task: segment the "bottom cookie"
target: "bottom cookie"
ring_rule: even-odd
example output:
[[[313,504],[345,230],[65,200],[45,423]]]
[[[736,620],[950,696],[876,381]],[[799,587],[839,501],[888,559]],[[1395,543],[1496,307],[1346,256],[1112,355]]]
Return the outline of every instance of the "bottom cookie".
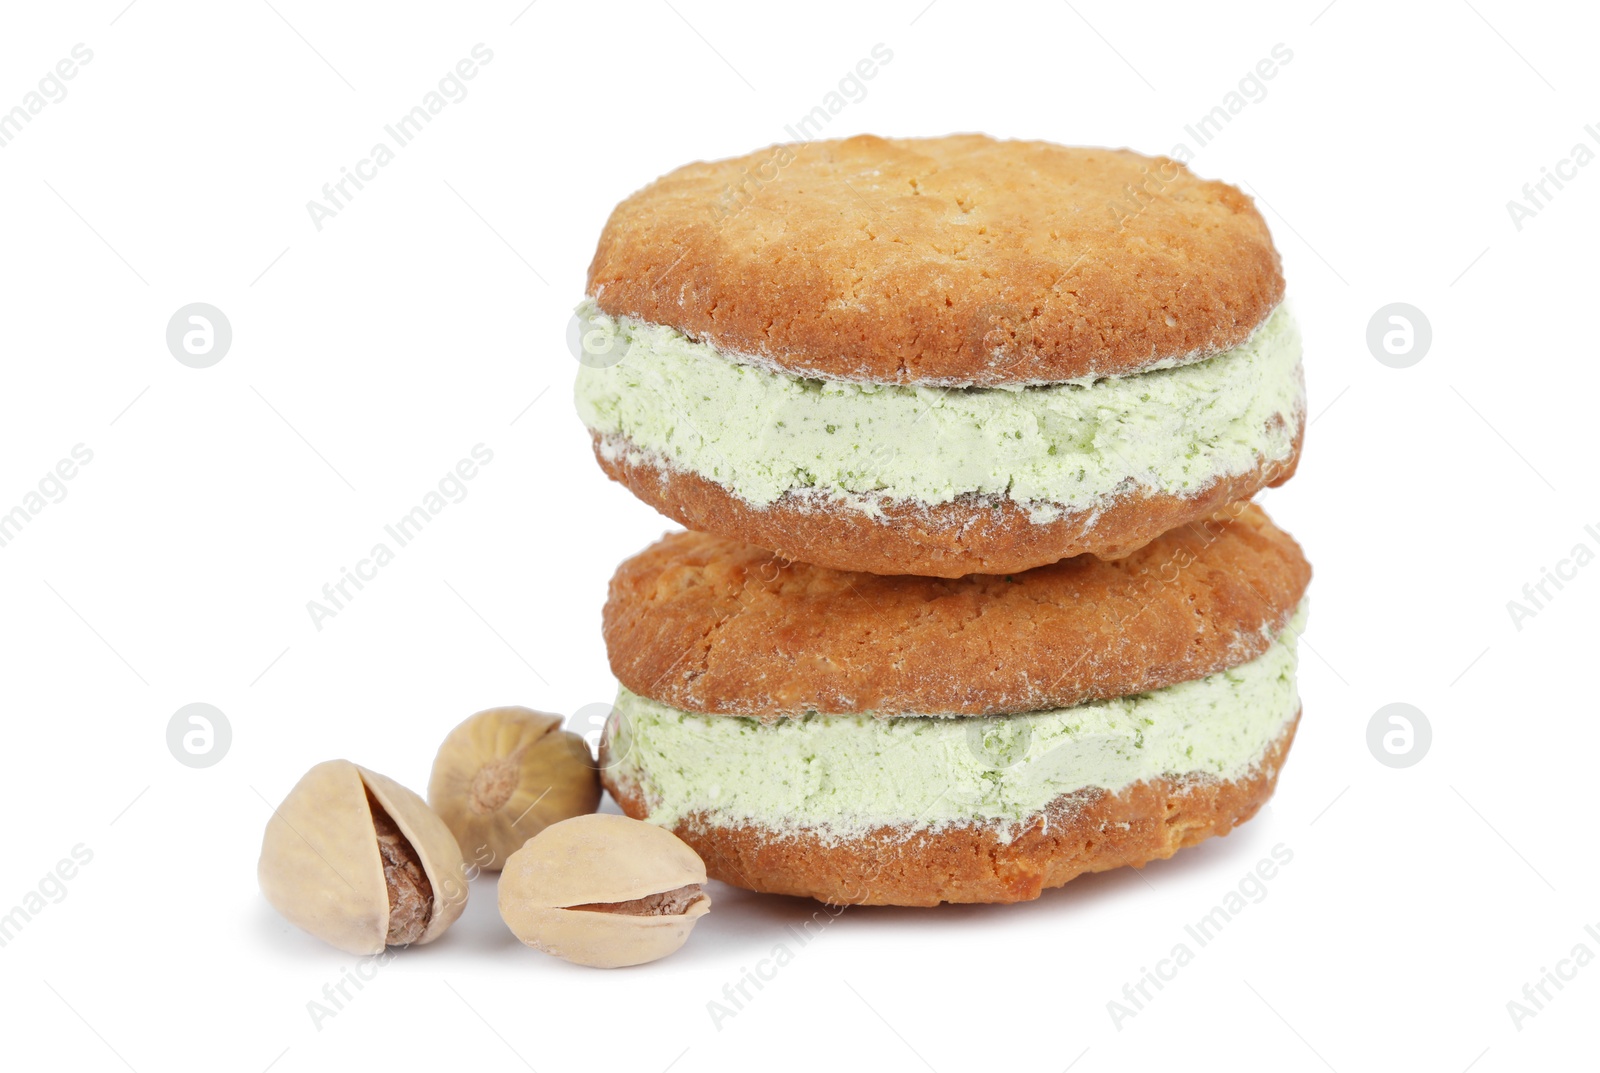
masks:
[[[1117,791],[1083,790],[1059,797],[1007,840],[995,825],[948,825],[935,829],[881,828],[859,837],[835,840],[804,832],[780,835],[753,825],[721,826],[691,814],[673,825],[675,833],[700,853],[712,878],[753,891],[811,897],[830,904],[930,906],[942,903],[1009,903],[1037,898],[1043,890],[1063,885],[1077,876],[1171,857],[1177,850],[1226,833],[1252,817],[1272,794],[1298,724],[1298,713],[1247,774],[1233,781],[1201,776],[1147,779]],[[644,819],[649,811],[634,787],[606,777],[607,787],[628,815]]]
[[[1035,522],[1027,509],[1008,500],[970,496],[934,506],[887,500],[871,503],[873,510],[790,494],[768,507],[755,508],[713,481],[695,473],[669,467],[620,439],[593,436],[594,453],[604,471],[649,505],[688,528],[741,540],[793,560],[843,570],[953,578],[972,573],[1003,574],[1019,572],[1085,553],[1109,560],[1125,557],[1169,530],[1200,520],[1234,502],[1246,500],[1265,487],[1277,487],[1296,472],[1302,436],[1297,433],[1291,455],[1283,461],[1264,461],[1246,473],[1214,481],[1190,495],[1129,493],[1099,508],[1065,513],[1051,521]]]

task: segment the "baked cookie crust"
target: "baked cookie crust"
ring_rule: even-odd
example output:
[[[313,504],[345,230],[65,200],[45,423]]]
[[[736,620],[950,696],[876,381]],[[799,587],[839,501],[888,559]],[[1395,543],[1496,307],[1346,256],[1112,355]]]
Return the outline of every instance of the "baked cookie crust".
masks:
[[[602,621],[611,667],[620,683],[635,693],[687,711],[774,719],[813,711],[832,713],[994,715],[1067,707],[1092,699],[1136,694],[1205,676],[1261,656],[1284,628],[1304,594],[1312,572],[1298,545],[1253,504],[1238,503],[1168,532],[1115,562],[1084,555],[1013,575],[970,575],[953,579],[838,571],[783,558],[758,547],[700,532],[672,533],[620,566],[611,581]]]
[[[942,903],[1006,903],[1029,900],[1080,875],[1172,857],[1179,849],[1225,834],[1254,815],[1273,792],[1299,721],[1298,714],[1249,776],[1232,782],[1210,778],[1164,778],[1136,783],[1120,791],[1088,790],[1060,797],[1029,827],[1005,842],[990,825],[952,826],[940,829],[881,828],[864,837],[834,842],[808,832],[785,838],[752,826],[723,826],[692,816],[673,830],[702,857],[712,878],[753,891],[810,897],[829,904],[930,906]],[[645,820],[649,809],[633,788],[618,785],[606,774],[606,787],[628,815]]]
[[[1034,522],[1025,508],[1005,498],[968,496],[937,505],[884,499],[872,515],[853,505],[791,493],[765,507],[755,507],[713,480],[657,461],[632,449],[625,439],[590,434],[595,455],[605,473],[662,514],[691,529],[715,533],[771,550],[782,557],[834,569],[953,578],[974,573],[1011,574],[1087,553],[1108,559],[1123,557],[1171,529],[1191,522],[1292,478],[1298,463],[1305,428],[1302,420],[1289,458],[1263,462],[1247,473],[1214,481],[1192,496],[1144,493],[1122,495],[1099,509],[1066,512],[1052,522]]]
[[[1242,343],[1284,298],[1281,262],[1252,200],[1231,185],[1197,178],[1180,162],[1123,150],[1069,147],[972,135],[920,139],[854,138],[766,148],[739,158],[680,167],[621,202],[606,223],[588,274],[587,291],[604,312],[670,326],[733,356],[808,377],[955,386],[1056,382],[1090,376],[1122,375],[1210,356]]]

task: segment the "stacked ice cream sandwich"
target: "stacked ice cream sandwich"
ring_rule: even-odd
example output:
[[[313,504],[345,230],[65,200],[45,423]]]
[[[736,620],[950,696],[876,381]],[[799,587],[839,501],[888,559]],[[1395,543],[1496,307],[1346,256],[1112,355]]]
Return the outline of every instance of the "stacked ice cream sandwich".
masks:
[[[692,532],[670,535],[617,570],[605,612],[606,643],[621,690],[601,747],[607,786],[628,814],[670,827],[705,857],[711,876],[752,890],[808,895],[833,903],[923,904],[1025,900],[1083,873],[1155,860],[1247,820],[1271,793],[1300,715],[1294,661],[1310,570],[1299,548],[1247,500],[1294,473],[1305,419],[1300,343],[1267,227],[1247,197],[1168,160],[1119,151],[964,137],[814,142],[676,170],[623,202],[605,225],[580,311],[578,405],[604,471]]]

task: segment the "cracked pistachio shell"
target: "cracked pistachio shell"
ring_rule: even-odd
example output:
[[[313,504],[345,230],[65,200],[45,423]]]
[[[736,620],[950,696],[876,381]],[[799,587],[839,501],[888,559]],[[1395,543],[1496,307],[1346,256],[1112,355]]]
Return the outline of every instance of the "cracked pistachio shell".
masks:
[[[577,964],[607,968],[642,964],[667,956],[683,946],[696,921],[710,909],[710,898],[698,889],[708,879],[703,862],[690,847],[666,829],[617,814],[591,814],[553,824],[509,857],[499,881],[498,898],[502,918],[523,943]],[[677,912],[620,904],[650,902],[663,894],[680,906]]]
[[[448,735],[437,754],[428,789],[429,803],[450,828],[468,859],[484,870],[499,870],[511,854],[549,825],[573,816],[595,812],[601,796],[600,776],[582,736],[561,729],[562,717],[515,706],[489,709],[469,717]]]
[[[462,914],[468,893],[466,866],[451,832],[418,795],[390,779],[342,759],[317,764],[297,783],[267,823],[257,873],[263,894],[282,916],[303,930],[350,954],[377,954],[385,948],[391,922],[390,896],[379,840],[379,827],[369,803],[368,794],[389,817],[426,877],[429,890],[426,925],[414,942],[425,944],[437,938]]]

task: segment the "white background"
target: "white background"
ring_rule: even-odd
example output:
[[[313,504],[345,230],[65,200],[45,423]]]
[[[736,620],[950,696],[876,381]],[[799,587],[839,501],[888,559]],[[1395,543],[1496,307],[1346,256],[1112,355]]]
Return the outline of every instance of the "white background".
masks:
[[[612,5],[543,0],[457,6],[112,0],[8,9],[0,39],[0,110],[12,107],[80,41],[94,58],[1,152],[4,389],[0,393],[0,511],[11,509],[79,442],[94,458],[0,555],[5,721],[0,913],[22,900],[79,843],[94,857],[0,952],[3,1063],[148,1070],[419,1068],[681,1070],[771,1068],[1098,1070],[1160,1068],[1508,1070],[1591,1064],[1600,967],[1588,966],[1519,1030],[1506,1004],[1600,925],[1600,877],[1592,844],[1598,565],[1587,566],[1518,630],[1505,605],[1600,527],[1594,460],[1594,260],[1600,166],[1588,166],[1518,231],[1505,205],[1598,125],[1593,24],[1576,4],[1307,2],[1222,5],[811,3],[784,8],[693,0]],[[1193,161],[1195,171],[1252,188],[1277,239],[1304,334],[1313,420],[1298,477],[1262,500],[1316,564],[1301,733],[1272,805],[1239,832],[1145,869],[1085,878],[1026,906],[846,911],[720,1026],[707,1009],[817,907],[717,887],[715,908],[678,956],[634,971],[583,971],[521,948],[502,926],[486,879],[456,929],[435,945],[402,953],[320,1027],[306,1007],[355,962],[281,923],[256,891],[255,860],[268,809],[317,760],[348,756],[422,790],[438,740],[466,713],[504,702],[569,713],[612,694],[598,623],[609,572],[668,526],[599,473],[572,408],[564,332],[600,227],[614,202],[672,166],[777,142],[880,41],[894,56],[827,134],[969,131],[1167,152],[1279,42],[1294,58]],[[495,458],[426,531],[319,632],[305,607],[480,442]],[[305,208],[480,41],[494,58],[443,113],[319,233]],[[1106,1008],[1280,842],[1294,860],[1137,1015],[1116,1025]],[[163,339],[172,312],[202,300],[232,321],[232,350],[209,370],[180,366]],[[1364,343],[1373,311],[1400,300],[1426,312],[1433,347],[1414,368],[1385,368]],[[1435,736],[1423,762],[1396,771],[1368,753],[1368,719],[1396,700],[1422,708]],[[168,718],[195,700],[223,709],[234,737],[220,764],[191,770],[167,751]]]

